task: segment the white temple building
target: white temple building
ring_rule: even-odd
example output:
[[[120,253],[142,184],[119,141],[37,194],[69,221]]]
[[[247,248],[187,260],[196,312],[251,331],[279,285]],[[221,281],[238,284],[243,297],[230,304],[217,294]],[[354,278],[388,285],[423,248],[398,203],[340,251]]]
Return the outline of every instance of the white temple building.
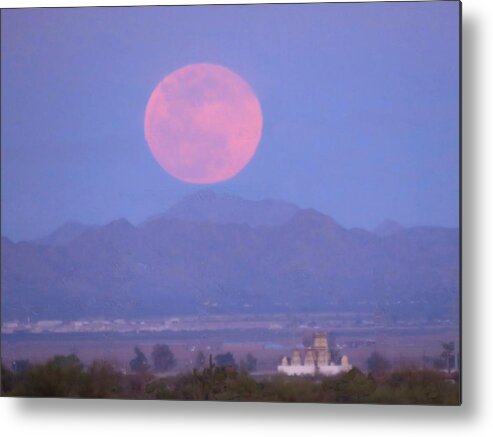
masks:
[[[327,376],[336,375],[343,372],[347,372],[353,368],[349,363],[348,357],[344,355],[341,360],[341,364],[336,364],[331,361],[331,355],[326,334],[316,334],[314,338],[313,346],[306,348],[304,352],[304,361],[302,361],[302,355],[299,349],[293,349],[291,360],[286,356],[282,358],[281,365],[278,366],[278,372],[290,375],[312,375],[321,374]]]

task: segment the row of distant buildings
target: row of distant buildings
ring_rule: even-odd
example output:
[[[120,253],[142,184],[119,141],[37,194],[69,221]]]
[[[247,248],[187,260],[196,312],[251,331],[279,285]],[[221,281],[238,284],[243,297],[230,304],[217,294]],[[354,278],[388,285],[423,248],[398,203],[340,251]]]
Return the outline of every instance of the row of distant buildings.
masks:
[[[347,356],[344,354],[339,365],[332,362],[327,335],[323,333],[319,333],[314,335],[313,345],[306,348],[302,351],[296,348],[292,352],[291,358],[283,357],[281,363],[277,369],[279,373],[290,375],[312,375],[321,374],[327,376],[336,375],[340,373],[347,372],[352,369]]]

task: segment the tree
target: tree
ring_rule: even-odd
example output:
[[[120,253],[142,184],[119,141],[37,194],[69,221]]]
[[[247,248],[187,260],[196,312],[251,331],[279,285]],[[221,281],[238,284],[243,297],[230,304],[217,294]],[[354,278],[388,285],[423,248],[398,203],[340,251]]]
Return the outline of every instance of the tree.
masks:
[[[330,361],[336,363],[340,363],[342,358],[341,352],[338,348],[334,347],[329,349],[330,357]]]
[[[340,363],[342,357],[340,351],[337,347],[337,342],[336,335],[332,332],[328,335],[329,345],[330,361],[331,361],[335,363]]]
[[[367,360],[367,367],[370,372],[374,372],[379,373],[384,371],[390,369],[391,365],[388,359],[387,359],[382,355],[374,350]]]
[[[195,359],[195,368],[200,369],[204,368],[206,364],[206,359],[205,354],[201,351],[199,351]]]
[[[131,360],[129,364],[132,371],[137,372],[143,372],[148,371],[149,367],[147,359],[145,355],[137,345],[134,349],[134,351],[136,356]]]
[[[122,390],[123,375],[109,362],[102,360],[96,360],[89,366],[87,373],[87,385],[85,388],[85,392],[80,395],[84,397],[97,398],[114,398],[119,396]]]
[[[83,364],[76,355],[72,354],[67,356],[58,355],[43,364],[32,366],[26,373],[16,394],[22,396],[49,397],[79,397],[82,390],[85,384],[85,375],[83,371]]]
[[[14,387],[15,383],[15,376],[13,372],[5,366],[2,361],[1,366],[1,377],[0,392],[6,394],[12,391]]]
[[[446,360],[441,356],[434,358],[432,362],[433,368],[437,370],[442,370],[446,368],[447,364],[446,365]]]
[[[218,366],[223,367],[236,367],[236,363],[234,358],[231,352],[226,352],[228,353],[219,354],[214,357],[215,364]]]
[[[20,374],[18,373],[23,373],[30,369],[32,367],[30,362],[27,360],[16,360],[12,362],[12,367],[15,373]]]
[[[443,342],[442,345],[443,350],[441,356],[445,362],[449,374],[451,370],[451,363],[453,356],[455,348],[455,346],[454,342]]]
[[[176,365],[176,361],[174,355],[170,349],[166,344],[159,344],[154,346],[151,356],[154,364],[154,369],[158,371],[165,372],[171,369]]]
[[[257,360],[252,354],[248,353],[245,358],[245,359],[240,361],[240,369],[250,373],[255,371],[257,367]]]

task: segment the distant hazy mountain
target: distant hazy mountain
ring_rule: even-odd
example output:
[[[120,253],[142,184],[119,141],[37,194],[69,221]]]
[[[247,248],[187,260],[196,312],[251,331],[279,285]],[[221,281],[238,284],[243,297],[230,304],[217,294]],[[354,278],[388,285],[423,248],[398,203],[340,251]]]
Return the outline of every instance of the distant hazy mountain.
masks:
[[[94,225],[85,225],[81,223],[77,222],[67,222],[57,229],[48,235],[34,241],[40,244],[54,246],[58,246],[63,245],[70,242],[83,233],[89,230],[94,229],[98,227]]]
[[[296,212],[299,208],[292,204],[283,201],[267,199],[256,201],[248,200],[228,194],[218,194],[210,190],[203,190],[186,197],[163,214],[150,219],[155,219],[160,217],[173,218],[194,221],[209,221],[213,223],[225,224],[230,223],[247,224],[254,227],[261,226],[272,226],[281,224],[287,222]]]
[[[273,225],[282,215],[272,213],[274,205],[286,205],[282,202],[270,201],[260,203],[268,212],[262,221],[260,206],[241,199],[218,196],[207,202],[199,197],[199,203],[217,205],[209,208],[187,209],[184,205],[193,203],[194,197],[186,199],[167,215],[149,220],[137,227],[124,220],[118,220],[97,228],[87,230],[65,244],[54,246],[27,242],[17,243],[2,238],[2,314],[5,320],[29,315],[33,318],[136,317],[167,314],[217,312],[238,312],[321,311],[332,308],[372,309],[393,314],[400,312],[420,317],[452,317],[457,314],[459,278],[459,234],[457,229],[422,227],[406,229],[383,238],[363,230],[346,230],[329,217],[314,210],[299,209],[285,222]],[[231,203],[240,205],[249,215],[248,221],[256,225],[268,223],[272,226],[255,226],[230,221],[242,218],[234,215]],[[216,223],[229,214],[228,223]],[[224,211],[224,216],[211,214],[219,210]]]
[[[373,232],[377,235],[381,237],[386,237],[401,231],[405,228],[398,223],[398,222],[388,219],[387,219],[380,224],[374,228]]]

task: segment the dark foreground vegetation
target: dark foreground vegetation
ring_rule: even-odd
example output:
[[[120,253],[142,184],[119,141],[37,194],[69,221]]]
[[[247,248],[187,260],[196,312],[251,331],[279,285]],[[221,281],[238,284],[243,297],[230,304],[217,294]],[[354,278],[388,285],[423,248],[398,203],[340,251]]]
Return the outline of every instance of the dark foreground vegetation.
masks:
[[[113,365],[104,361],[95,361],[86,368],[76,355],[56,356],[43,364],[19,366],[14,372],[2,364],[1,380],[3,396],[93,398],[195,400],[295,402],[403,404],[459,405],[459,391],[458,376],[430,370],[388,370],[366,375],[357,369],[336,377],[291,377],[280,375],[253,377],[245,371],[232,366],[220,366],[213,363],[211,358],[207,365],[190,373],[161,377],[155,376],[147,369],[126,375],[115,369]]]

